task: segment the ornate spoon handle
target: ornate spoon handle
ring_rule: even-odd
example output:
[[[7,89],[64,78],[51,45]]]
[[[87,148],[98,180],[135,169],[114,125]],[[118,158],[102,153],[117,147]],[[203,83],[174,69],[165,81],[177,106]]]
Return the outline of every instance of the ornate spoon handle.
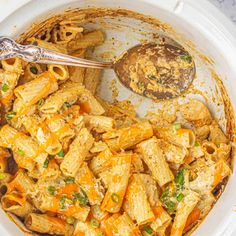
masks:
[[[108,68],[112,68],[113,63],[105,63],[93,61],[75,57],[60,53],[50,50],[33,45],[21,45],[17,43],[12,39],[7,37],[0,37],[0,60],[2,60],[17,57],[29,62],[41,63],[46,64],[57,64],[73,66],[92,68],[97,68],[101,69]]]

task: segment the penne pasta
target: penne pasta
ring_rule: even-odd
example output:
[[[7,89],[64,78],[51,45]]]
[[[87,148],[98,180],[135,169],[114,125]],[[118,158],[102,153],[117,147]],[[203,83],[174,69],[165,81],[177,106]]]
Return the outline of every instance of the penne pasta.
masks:
[[[79,95],[84,91],[84,87],[81,84],[77,83],[73,82],[75,83],[67,83],[67,85],[65,86],[63,86],[57,91],[53,94],[48,97],[45,101],[45,102],[40,109],[43,113],[52,114],[58,112],[65,103],[73,104],[74,103],[77,101]]]
[[[188,150],[184,147],[180,147],[171,143],[167,142],[164,140],[158,139],[157,142],[159,146],[163,151],[167,161],[170,162],[177,164],[183,164],[184,162],[184,160],[188,153]]]
[[[93,116],[85,115],[84,118],[84,120],[86,127],[97,132],[97,133],[101,133],[108,132],[112,130],[113,130],[115,122],[112,118],[104,116]]]
[[[1,90],[1,101],[7,111],[11,110],[10,109],[10,107],[14,98],[14,90],[16,86],[19,79],[19,73],[11,71],[6,71],[0,70],[0,74]]]
[[[176,145],[182,146],[186,148],[188,148],[194,146],[195,142],[195,135],[192,130],[188,129],[184,129],[179,127],[179,124],[173,124],[173,125],[169,127],[159,128],[155,130],[155,134],[158,138],[163,139],[167,141]]]
[[[40,147],[38,147],[42,150],[46,151],[48,154],[53,155],[57,154],[62,148],[57,136],[53,134],[52,134],[47,125],[43,122],[39,116],[35,115],[31,116],[24,117],[22,122],[25,128],[30,134],[30,135],[36,139],[39,144]]]
[[[112,144],[108,142],[112,140],[114,141],[113,145],[118,148],[123,149],[125,149],[133,147],[140,142],[153,136],[153,130],[151,125],[147,122],[140,122],[129,127],[116,130],[108,132],[103,135],[103,140],[109,144],[107,145]]]
[[[69,72],[67,66],[61,65],[50,64],[49,66],[48,64],[48,70],[52,75],[52,76],[58,80],[63,81],[67,80],[69,77]]]
[[[25,104],[30,105],[32,105],[36,103],[41,99],[46,97],[50,94],[54,92],[58,89],[58,84],[57,86],[56,78],[49,72],[44,72],[37,78],[23,85],[17,87],[14,91],[15,95],[19,98],[23,100]]]
[[[45,71],[41,65],[34,63],[28,63],[25,69],[24,74],[23,82],[26,83],[32,80],[37,78],[39,75]]]
[[[92,147],[94,140],[92,136],[88,131],[86,128],[83,128],[78,135],[74,140],[70,146],[68,153],[65,156],[60,166],[61,171],[62,169],[63,174],[71,176],[75,176],[79,169],[82,163],[88,154],[90,148]]]
[[[109,174],[110,174],[110,179],[108,184],[108,188],[102,203],[101,208],[103,210],[105,210],[112,213],[115,213],[119,211],[122,205],[128,183],[129,178],[130,174],[131,162],[132,154],[117,154],[119,155],[113,157],[111,161],[111,165],[112,167]]]
[[[129,235],[136,236],[140,236],[142,235],[138,228],[130,218],[128,214],[124,212],[123,214],[116,219],[114,220],[113,225],[114,226],[113,231],[112,230],[113,235],[122,236],[131,236]]]
[[[84,36],[78,39],[74,40],[73,40],[68,43],[68,48],[71,50],[69,51],[74,51],[80,49],[82,49],[99,45],[103,43],[105,39],[104,40],[104,35],[100,30],[97,30],[93,31],[83,35]]]
[[[92,172],[87,165],[88,164],[84,162],[81,166],[77,174],[75,179],[76,181],[85,192],[88,197],[90,205],[99,205],[102,201],[104,196],[102,187],[100,183],[94,176]]]
[[[46,215],[47,214],[40,214],[32,213],[28,215],[25,220],[25,224],[28,229],[42,233],[46,233],[60,235],[72,235],[74,229],[73,226],[72,226],[68,224],[64,221],[58,218]]]
[[[131,179],[128,186],[127,192],[125,198],[124,207],[125,213],[126,211],[131,218],[131,219],[136,221],[138,225],[143,225],[151,222],[154,221],[155,217],[147,198],[145,188],[139,175],[134,174],[131,178]],[[141,206],[143,207],[138,207]]]
[[[83,84],[85,75],[85,71],[86,69],[82,67],[68,66],[69,74],[69,79],[70,81],[79,83]],[[85,56],[85,50],[83,50],[85,49],[81,50],[77,52],[72,53],[71,56],[82,58],[86,57]]]
[[[22,68],[22,60],[18,58],[9,58],[11,59],[2,60],[1,63],[4,70],[4,71],[9,72],[17,73],[19,77],[20,73],[21,75],[23,71]]]
[[[191,100],[191,101],[185,104],[180,107],[180,111],[182,115],[187,121],[191,122],[194,126],[198,127],[202,127],[202,126],[211,124],[212,120],[212,117],[209,110],[208,109],[201,101],[195,100]]]
[[[187,219],[189,215],[192,211],[198,202],[199,200],[199,195],[196,193],[190,190],[188,191],[186,191],[184,199],[179,203],[173,225],[171,231],[171,236],[181,236],[183,232]]]
[[[151,138],[151,139],[144,141],[138,145],[138,152],[140,152],[144,161],[147,165],[150,170],[151,170],[153,177],[158,183],[161,187],[170,182],[174,179],[173,173],[171,171],[165,159],[163,152],[160,148],[158,144],[158,142],[156,138]]]
[[[25,197],[21,195],[16,192],[12,192],[8,194],[6,194],[1,198],[1,202],[2,206],[5,211],[10,212],[22,218],[26,217],[29,214],[33,211],[33,206],[27,201]]]
[[[98,86],[100,82],[100,80],[101,70],[97,69],[89,68],[87,68],[85,72],[84,81],[85,88],[89,90],[92,94],[96,94],[96,91]]]

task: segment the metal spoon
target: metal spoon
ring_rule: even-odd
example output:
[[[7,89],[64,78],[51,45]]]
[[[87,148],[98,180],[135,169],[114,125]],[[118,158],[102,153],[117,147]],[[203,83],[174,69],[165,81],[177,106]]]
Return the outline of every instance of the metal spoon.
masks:
[[[33,45],[22,45],[18,44],[12,39],[5,37],[0,37],[0,60],[17,57],[29,62],[43,63],[48,64],[57,64],[90,68],[109,69],[114,69],[114,70],[122,84],[134,92],[147,97],[155,99],[164,99],[173,98],[180,95],[186,90],[193,81],[196,71],[194,62],[188,52],[174,41],[166,43],[159,44],[153,43],[140,44],[128,50],[116,60],[110,63],[105,63],[88,60],[67,55],[43,48]]]

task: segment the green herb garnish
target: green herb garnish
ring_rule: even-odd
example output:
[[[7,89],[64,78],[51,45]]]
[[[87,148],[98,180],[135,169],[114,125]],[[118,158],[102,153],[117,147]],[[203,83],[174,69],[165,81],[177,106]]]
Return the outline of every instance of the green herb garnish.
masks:
[[[99,231],[96,236],[104,236],[103,232],[101,231]]]
[[[36,75],[38,72],[38,71],[37,67],[30,67],[30,71],[34,74]]]
[[[168,186],[163,192],[160,199],[168,211],[170,213],[171,213],[175,210],[176,206],[176,203],[175,202],[171,200],[173,194],[170,192],[170,188]]]
[[[52,195],[55,195],[56,188],[53,186],[49,186],[48,188],[48,192]]]
[[[47,159],[44,161],[43,168],[48,168],[49,163],[49,159]]]
[[[148,79],[153,80],[159,80],[156,76],[152,75],[148,75]]]
[[[184,175],[187,169],[185,168],[182,169],[176,174],[175,179],[175,181],[174,179],[177,189],[177,191],[182,191],[184,188]]]
[[[40,108],[44,105],[45,101],[43,98],[39,100],[38,103],[38,107]]]
[[[173,124],[172,123],[172,128],[175,130],[177,130],[181,128],[181,124],[177,123]]]
[[[199,147],[201,145],[197,142],[195,142],[194,147]]]
[[[189,54],[187,55],[181,55],[180,57],[182,60],[187,62],[190,63],[192,62],[192,58]]]
[[[88,204],[88,198],[85,192],[84,191],[80,192],[82,193],[74,192],[73,197],[74,204],[76,201],[79,201],[80,205],[84,206]]]
[[[6,178],[6,174],[1,172],[0,173],[0,180],[2,180]]]
[[[112,201],[116,203],[119,203],[120,200],[120,196],[117,194],[115,193],[114,192],[111,196]]]
[[[182,201],[184,197],[183,193],[181,193],[176,197],[178,198],[176,198],[178,202],[181,202]]]
[[[148,234],[152,234],[153,232],[152,228],[149,226],[145,226],[142,228],[144,229],[142,230]]]
[[[65,209],[66,198],[67,197],[63,196],[61,197],[59,202],[60,206],[61,209]]]
[[[72,107],[71,106],[71,104],[67,102],[65,102],[64,105],[68,108]]]
[[[10,112],[5,115],[6,120],[11,120],[16,114],[16,112]]]
[[[57,155],[60,157],[64,157],[65,155],[64,151],[62,149]]]
[[[73,177],[67,177],[65,180],[65,181],[67,184],[71,184],[75,182],[75,178]]]
[[[90,225],[94,228],[98,228],[99,227],[99,223],[97,219],[93,218],[90,220]]]
[[[26,153],[22,150],[20,149],[19,148],[17,152],[20,156],[24,156],[25,154]]]
[[[7,92],[9,88],[8,84],[4,83],[2,86],[2,90],[3,92]]]

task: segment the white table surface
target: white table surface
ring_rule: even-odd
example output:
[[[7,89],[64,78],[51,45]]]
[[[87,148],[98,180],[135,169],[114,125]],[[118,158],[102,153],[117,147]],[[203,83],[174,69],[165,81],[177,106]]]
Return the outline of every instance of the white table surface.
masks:
[[[236,0],[208,0],[211,2],[217,7],[227,16],[236,24]]]

